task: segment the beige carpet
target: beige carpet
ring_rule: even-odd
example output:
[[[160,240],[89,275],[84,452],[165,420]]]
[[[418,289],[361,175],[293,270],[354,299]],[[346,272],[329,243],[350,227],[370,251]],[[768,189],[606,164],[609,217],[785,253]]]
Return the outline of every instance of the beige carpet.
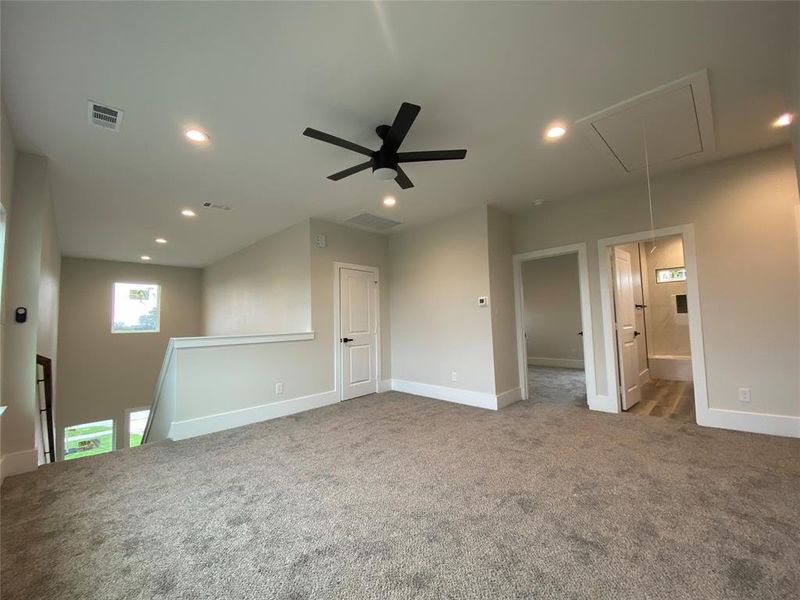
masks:
[[[565,403],[530,401],[492,412],[396,393],[387,393],[358,399],[307,413],[177,443],[165,443],[57,464],[4,482],[2,502],[2,596],[4,600],[153,599],[288,599],[599,598],[674,599],[797,598],[800,587],[800,441],[705,429],[667,419],[599,414]]]

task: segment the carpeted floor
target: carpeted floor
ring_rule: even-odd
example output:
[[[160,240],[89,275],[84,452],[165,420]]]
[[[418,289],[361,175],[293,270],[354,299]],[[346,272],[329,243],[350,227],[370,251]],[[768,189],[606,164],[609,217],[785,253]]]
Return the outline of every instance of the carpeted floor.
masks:
[[[302,414],[176,443],[167,442],[54,465],[5,481],[2,502],[2,596],[5,600],[150,599],[458,599],[606,598],[667,599],[798,598],[800,577],[800,440],[705,429],[667,419],[599,414],[564,403],[525,401],[496,413],[392,392],[362,398]]]

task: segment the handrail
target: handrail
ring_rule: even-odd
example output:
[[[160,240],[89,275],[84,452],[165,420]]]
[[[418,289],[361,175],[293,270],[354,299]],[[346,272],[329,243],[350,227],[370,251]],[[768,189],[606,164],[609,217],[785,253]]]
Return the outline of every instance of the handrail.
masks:
[[[39,410],[39,427],[42,428],[41,417],[41,412],[45,413],[47,428],[47,451],[43,454],[49,454],[50,462],[55,462],[55,447],[54,434],[53,411],[52,367],[52,359],[41,355],[36,354],[36,361],[37,367],[41,365],[43,374],[41,379],[38,378],[38,367],[36,376],[37,396],[37,407]],[[44,408],[41,408],[41,402],[38,398],[38,387],[40,383],[44,386]]]
[[[147,422],[141,443],[145,444],[148,440],[153,419],[155,415],[170,363],[176,350],[188,348],[200,348],[257,344],[312,340],[316,336],[314,331],[268,334],[250,334],[170,338],[165,353],[164,358],[155,387]]]

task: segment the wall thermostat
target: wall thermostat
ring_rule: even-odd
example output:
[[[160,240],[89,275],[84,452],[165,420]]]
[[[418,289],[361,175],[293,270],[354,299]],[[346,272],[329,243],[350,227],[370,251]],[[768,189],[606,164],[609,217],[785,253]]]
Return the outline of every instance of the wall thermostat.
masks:
[[[488,297],[486,296],[482,296],[478,297],[478,305],[481,306],[487,306],[488,304]]]
[[[18,323],[25,323],[27,319],[27,309],[24,307],[17,307],[15,310],[15,321]]]

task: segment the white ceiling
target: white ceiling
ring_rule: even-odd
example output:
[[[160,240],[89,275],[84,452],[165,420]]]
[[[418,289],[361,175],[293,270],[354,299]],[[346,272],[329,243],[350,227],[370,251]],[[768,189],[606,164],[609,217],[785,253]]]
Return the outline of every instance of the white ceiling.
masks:
[[[785,90],[789,81],[798,3],[389,3],[20,3],[2,2],[2,93],[19,149],[49,156],[60,241],[64,255],[130,260],[149,253],[157,264],[203,266],[310,215],[340,221],[366,209],[411,225],[488,202],[513,212],[528,208],[534,198],[553,200],[582,190],[635,180],[642,173],[626,174],[614,168],[575,130],[559,143],[542,142],[544,126],[558,118],[569,123],[681,77],[708,67],[716,138],[716,153],[697,159],[707,161],[789,142],[789,131],[771,129],[769,122],[786,109]],[[301,136],[306,125],[376,148],[375,125],[391,122],[402,100],[423,106],[402,150],[469,149],[465,161],[408,165],[406,171],[417,187],[404,191],[365,172],[336,183],[325,176],[362,161],[358,155]],[[125,110],[121,132],[110,133],[87,123],[88,98]],[[179,209],[206,201],[231,205],[232,211],[201,212],[193,221],[178,216]],[[180,134],[191,123],[207,130],[213,139],[207,148],[192,147]],[[388,210],[379,204],[385,193],[397,195],[398,205]],[[155,236],[166,236],[170,244],[156,247]]]

